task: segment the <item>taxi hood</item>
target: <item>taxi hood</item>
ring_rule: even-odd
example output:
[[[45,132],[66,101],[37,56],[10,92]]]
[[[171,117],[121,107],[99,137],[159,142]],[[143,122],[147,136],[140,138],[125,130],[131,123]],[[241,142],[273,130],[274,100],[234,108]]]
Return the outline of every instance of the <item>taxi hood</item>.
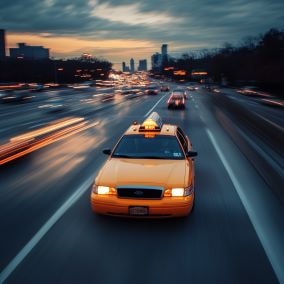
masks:
[[[171,160],[149,159],[132,159],[110,158],[105,164],[99,173],[96,179],[96,184],[114,187],[125,185],[143,185],[162,186],[166,188],[173,187],[181,187],[186,186],[189,174],[190,166],[187,160]]]

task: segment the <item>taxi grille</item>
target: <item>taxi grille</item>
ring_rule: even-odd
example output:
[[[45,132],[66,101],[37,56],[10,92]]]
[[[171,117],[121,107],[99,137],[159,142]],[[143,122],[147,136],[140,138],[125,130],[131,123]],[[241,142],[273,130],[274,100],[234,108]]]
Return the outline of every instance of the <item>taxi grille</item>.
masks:
[[[121,188],[117,188],[117,191],[118,197],[123,198],[128,198],[147,199],[160,199],[162,196],[163,189],[145,188],[129,188],[119,187]]]

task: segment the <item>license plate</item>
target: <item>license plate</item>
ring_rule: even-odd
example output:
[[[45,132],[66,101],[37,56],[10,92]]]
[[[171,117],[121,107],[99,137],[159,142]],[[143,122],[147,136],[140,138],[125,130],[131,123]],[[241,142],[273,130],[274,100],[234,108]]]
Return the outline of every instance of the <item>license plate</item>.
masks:
[[[138,206],[131,206],[133,207],[129,207],[129,215],[138,216],[143,216],[148,215],[148,207]]]

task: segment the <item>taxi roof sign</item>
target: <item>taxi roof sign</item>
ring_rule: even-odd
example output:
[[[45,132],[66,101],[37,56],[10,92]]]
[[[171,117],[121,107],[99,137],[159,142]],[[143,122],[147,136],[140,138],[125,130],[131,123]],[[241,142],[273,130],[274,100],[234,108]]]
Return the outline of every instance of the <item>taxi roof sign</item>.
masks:
[[[163,123],[161,118],[157,112],[154,112],[149,115],[149,116],[142,124],[139,129],[140,132],[149,131],[161,131],[161,130]]]

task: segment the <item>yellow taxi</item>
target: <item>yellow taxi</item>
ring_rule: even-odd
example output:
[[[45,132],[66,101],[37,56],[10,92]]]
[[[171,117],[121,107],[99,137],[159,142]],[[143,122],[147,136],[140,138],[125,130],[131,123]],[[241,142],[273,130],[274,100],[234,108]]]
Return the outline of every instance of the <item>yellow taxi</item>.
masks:
[[[194,203],[194,177],[195,177],[193,157],[197,156],[196,152],[192,151],[191,143],[188,137],[184,133],[181,128],[176,125],[164,124],[157,113],[153,112],[142,124],[135,123],[131,125],[118,142],[113,150],[109,149],[102,150],[109,157],[104,165],[99,172],[94,183],[91,194],[91,205],[92,209],[95,213],[115,216],[138,217],[154,217],[158,218],[167,217],[176,217],[187,216],[192,210]]]

